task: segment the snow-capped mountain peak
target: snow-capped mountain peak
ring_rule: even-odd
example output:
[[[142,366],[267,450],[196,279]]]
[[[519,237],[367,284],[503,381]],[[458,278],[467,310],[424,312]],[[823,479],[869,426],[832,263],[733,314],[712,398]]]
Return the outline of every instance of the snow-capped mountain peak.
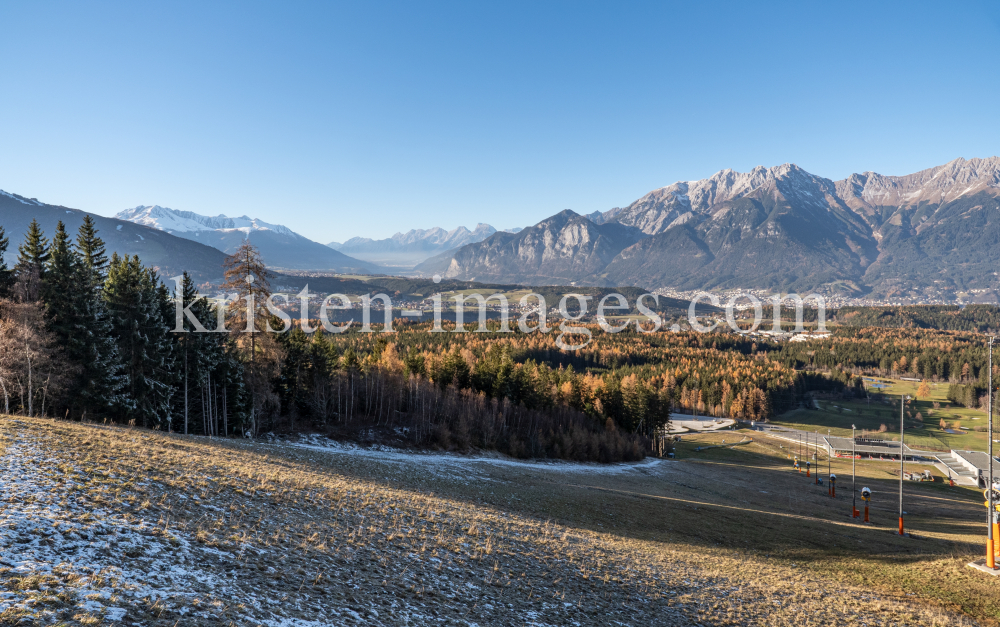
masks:
[[[122,211],[115,216],[117,218],[171,233],[188,233],[204,231],[240,231],[246,234],[256,231],[267,230],[286,235],[293,235],[292,231],[285,226],[271,224],[245,215],[238,217],[229,217],[222,214],[215,216],[206,216],[187,211],[181,211],[155,205],[150,206],[140,206]]]
[[[650,192],[627,207],[613,209],[591,217],[594,222],[603,223],[614,220],[629,226],[634,226],[649,234],[659,233],[673,226],[693,220],[705,219],[715,213],[715,208],[738,198],[766,195],[779,195],[799,206],[806,206],[826,212],[836,201],[836,187],[832,181],[812,174],[790,162],[773,167],[757,166],[747,172],[738,172],[731,169],[722,170],[705,179],[694,181],[680,181]]]
[[[868,212],[879,206],[887,205],[913,207],[928,203],[937,204],[953,201],[961,197],[985,191],[995,194],[1000,185],[1000,157],[995,156],[990,158],[956,159],[945,164],[903,176],[888,176],[869,171],[854,174],[836,183],[838,192],[848,205],[856,209],[863,208]]]
[[[156,205],[134,207],[118,213],[115,218],[165,232],[182,238],[200,242],[231,255],[245,240],[251,240],[258,249],[268,266],[279,269],[312,270],[343,272],[372,272],[379,269],[369,263],[349,257],[292,231],[288,227],[268,223],[248,216],[230,217],[225,215],[207,216],[188,211],[180,211]]]

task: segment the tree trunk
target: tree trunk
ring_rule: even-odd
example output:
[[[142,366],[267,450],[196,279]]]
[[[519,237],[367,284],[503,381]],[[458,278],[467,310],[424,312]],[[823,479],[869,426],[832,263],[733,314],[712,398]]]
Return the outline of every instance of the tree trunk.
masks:
[[[28,367],[28,408],[27,406],[28,413],[28,417],[33,417],[33,393],[34,393],[32,385],[32,367],[30,355],[30,351],[26,350],[26,355]]]
[[[206,385],[203,383],[201,386],[201,393],[202,415],[203,423],[202,432],[203,436],[209,435],[208,430],[207,407],[207,394]]]
[[[227,387],[224,383],[223,388],[222,405],[223,427],[223,436],[228,438],[228,416],[227,393]]]

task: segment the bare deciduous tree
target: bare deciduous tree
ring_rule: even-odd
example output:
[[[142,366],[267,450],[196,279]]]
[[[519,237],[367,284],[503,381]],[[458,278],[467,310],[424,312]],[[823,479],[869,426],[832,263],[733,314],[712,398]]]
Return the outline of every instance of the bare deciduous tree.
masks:
[[[11,401],[16,389],[19,412],[29,416],[44,416],[53,396],[60,393],[71,379],[74,369],[57,345],[55,336],[46,328],[43,306],[37,302],[20,302],[9,300],[0,300],[0,392],[3,396],[5,414],[12,412]]]

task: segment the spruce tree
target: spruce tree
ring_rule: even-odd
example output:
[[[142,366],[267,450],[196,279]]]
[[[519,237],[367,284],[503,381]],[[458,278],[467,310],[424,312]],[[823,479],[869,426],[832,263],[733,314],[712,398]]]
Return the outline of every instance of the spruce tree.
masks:
[[[19,272],[31,269],[36,269],[40,277],[44,277],[45,265],[49,259],[49,244],[36,219],[32,219],[23,244],[19,246],[18,253],[17,268]]]
[[[17,292],[16,296],[22,302],[33,302],[41,299],[42,280],[49,257],[49,247],[48,242],[36,220],[34,218],[30,225],[24,241],[18,249],[18,258],[15,270]]]
[[[170,403],[173,392],[173,353],[165,313],[168,305],[155,272],[142,266],[137,256],[122,258],[113,253],[103,292],[111,317],[113,335],[125,366],[127,395],[121,408],[123,417],[148,427],[166,426],[170,418]]]
[[[11,291],[14,281],[14,274],[12,270],[8,268],[4,259],[4,255],[8,249],[9,241],[2,226],[0,226],[0,298],[7,298],[11,295]]]
[[[98,231],[91,216],[85,215],[83,223],[79,228],[75,244],[76,251],[79,258],[81,268],[89,279],[90,287],[100,290],[106,277],[108,262],[105,245],[102,239],[97,235]]]
[[[76,259],[70,247],[70,241],[63,222],[59,220],[42,276],[42,299],[45,304],[49,327],[57,336],[60,344],[66,350],[71,361],[78,363],[82,361],[81,290],[77,283],[78,277]]]
[[[113,335],[113,327],[102,293],[108,263],[103,240],[99,237],[92,218],[87,214],[79,230],[74,244],[77,270],[77,289],[80,293],[80,315],[82,327],[81,339],[83,343],[81,383],[76,399],[82,412],[101,413],[129,404],[122,395],[127,379]]]
[[[160,281],[158,276],[154,270],[150,268],[147,272],[149,279],[155,287],[154,296],[163,326],[166,332],[162,339],[162,345],[160,349],[162,364],[159,375],[157,379],[169,388],[165,402],[165,410],[164,419],[159,426],[169,431],[173,415],[172,400],[181,381],[181,373],[178,368],[179,345],[175,334],[170,332],[175,322],[175,306],[169,290],[165,284]]]

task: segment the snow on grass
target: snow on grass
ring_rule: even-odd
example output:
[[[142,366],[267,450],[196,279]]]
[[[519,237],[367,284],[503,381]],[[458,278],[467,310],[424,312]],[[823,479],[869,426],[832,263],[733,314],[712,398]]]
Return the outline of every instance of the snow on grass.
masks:
[[[208,550],[166,526],[92,506],[83,485],[92,480],[76,466],[65,464],[55,467],[50,456],[25,432],[17,431],[0,464],[0,473],[9,479],[2,486],[3,509],[0,515],[0,566],[7,577],[19,578],[23,590],[0,597],[0,617],[22,615],[54,620],[70,609],[113,621],[121,619],[127,611],[115,605],[123,599],[128,605],[145,599],[169,605],[189,604],[209,586],[224,591],[227,584],[210,571],[199,568]],[[69,584],[66,593],[57,605],[44,592],[61,584]],[[114,480],[113,475],[99,480]],[[233,557],[216,552],[219,557]]]
[[[422,465],[428,467],[446,467],[457,470],[473,468],[482,465],[564,473],[580,473],[610,475],[652,471],[664,464],[664,460],[650,457],[640,462],[628,462],[609,464],[541,460],[525,461],[502,456],[464,455],[449,453],[425,452],[410,452],[385,446],[361,447],[357,445],[338,442],[318,435],[312,434],[286,444],[288,446],[336,455],[343,455],[366,458],[389,463]]]

